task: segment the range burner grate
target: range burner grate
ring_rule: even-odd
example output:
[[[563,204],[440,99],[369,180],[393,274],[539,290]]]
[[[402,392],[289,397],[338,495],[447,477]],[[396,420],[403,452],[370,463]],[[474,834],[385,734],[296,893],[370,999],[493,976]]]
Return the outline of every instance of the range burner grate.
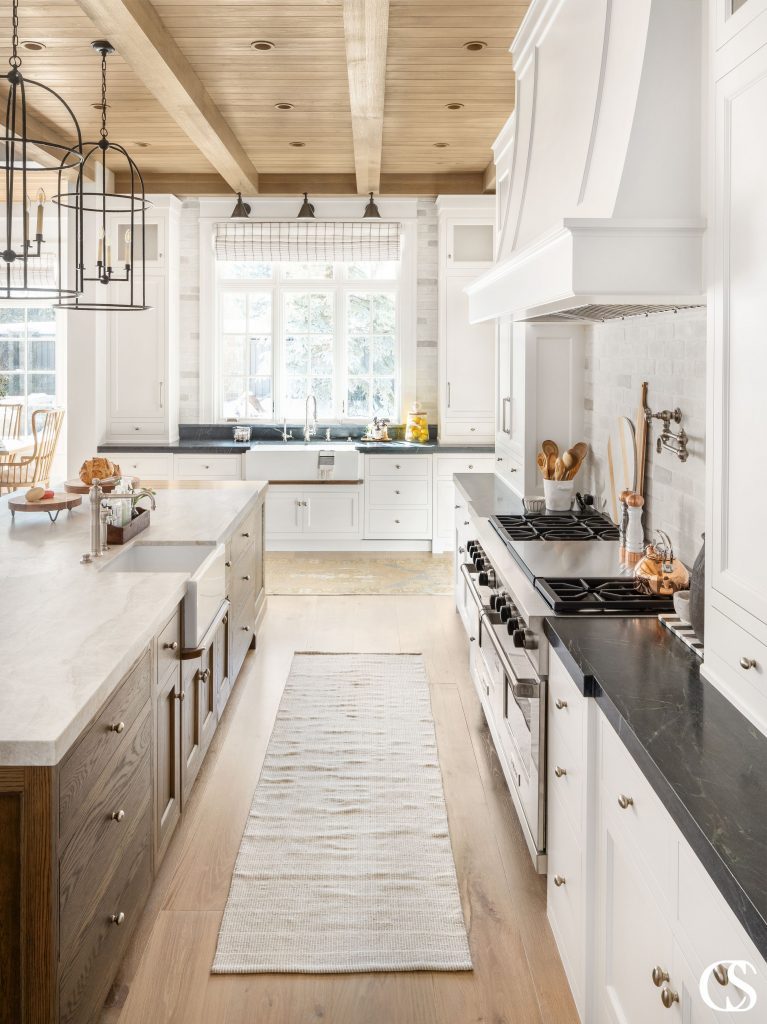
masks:
[[[667,612],[673,609],[673,598],[647,592],[641,582],[631,578],[601,578],[542,578],[537,580],[536,586],[557,614],[598,614],[608,612],[638,614]]]
[[[610,519],[598,512],[582,513],[569,512],[559,513],[549,513],[545,512],[520,515],[505,515],[493,516],[491,520],[498,533],[516,541],[542,540],[547,541],[578,540],[601,540],[614,541],[619,539],[619,531]]]

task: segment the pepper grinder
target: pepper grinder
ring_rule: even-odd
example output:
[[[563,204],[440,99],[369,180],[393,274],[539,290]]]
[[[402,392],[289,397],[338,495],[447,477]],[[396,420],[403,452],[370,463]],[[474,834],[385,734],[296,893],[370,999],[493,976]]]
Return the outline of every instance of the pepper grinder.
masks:
[[[619,496],[620,510],[618,527],[621,555],[625,554],[627,541],[627,533],[629,521],[627,499],[632,492],[628,489],[621,492]]]
[[[628,519],[628,525],[626,533],[626,551],[628,560],[635,561],[644,554],[644,535],[642,522],[644,499],[639,493],[630,492],[626,499]]]

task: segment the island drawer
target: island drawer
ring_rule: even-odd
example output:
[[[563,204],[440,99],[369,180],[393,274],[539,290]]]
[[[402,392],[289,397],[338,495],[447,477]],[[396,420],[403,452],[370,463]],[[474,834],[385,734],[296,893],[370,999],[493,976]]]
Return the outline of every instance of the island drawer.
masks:
[[[147,649],[87,730],[66,756],[61,766],[59,781],[59,834],[64,843],[81,823],[90,794],[110,760],[127,747],[126,739],[132,735],[131,727],[142,712],[150,696],[151,684],[151,651]]]
[[[231,657],[230,669],[232,684],[236,680],[246,654],[254,635],[255,606],[247,601],[239,610],[234,610],[230,617],[231,629],[231,643],[230,647]]]
[[[256,560],[254,555],[249,554],[245,557],[240,559],[232,569],[231,584],[228,592],[232,609],[236,614],[244,605],[249,598],[251,609],[255,608],[255,589],[256,585],[255,576]]]
[[[152,723],[149,703],[131,747],[131,753],[115,771],[95,800],[90,801],[87,815],[81,827],[69,843],[61,859],[59,875],[60,937],[61,961],[68,961],[81,934],[90,921],[94,908],[122,860],[124,852],[142,821],[151,800],[151,765],[150,750]]]
[[[62,966],[59,981],[60,1010],[58,1024],[87,1024],[97,1017],[150,891],[152,875],[151,854],[151,809],[148,803],[141,823],[126,849],[115,874],[97,904],[90,923],[83,933],[71,960]]]
[[[259,533],[260,508],[252,511],[242,519],[233,532],[231,538],[231,560],[234,566],[244,553],[252,548],[254,552]]]
[[[181,637],[181,611],[178,607],[159,635],[157,641],[157,682],[158,688],[164,682],[171,670],[177,669],[180,661]]]
[[[425,478],[430,475],[431,456],[410,454],[402,455],[376,455],[367,456],[367,476],[372,477],[396,477]]]

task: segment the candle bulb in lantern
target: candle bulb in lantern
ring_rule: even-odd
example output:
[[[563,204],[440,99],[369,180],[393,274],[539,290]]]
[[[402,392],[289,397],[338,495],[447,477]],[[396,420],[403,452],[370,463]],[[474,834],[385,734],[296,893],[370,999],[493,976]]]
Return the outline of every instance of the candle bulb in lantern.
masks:
[[[132,237],[131,229],[129,228],[125,230],[124,241],[125,245],[124,256],[125,254],[124,262],[126,266],[130,266],[131,241]]]
[[[29,217],[31,202],[29,195],[25,195],[24,212],[24,243],[28,243],[29,239]]]
[[[111,245],[107,240],[106,247],[106,264],[107,268],[111,268],[112,265],[111,260]]]
[[[40,189],[37,196],[37,207],[36,232],[37,236],[42,237],[43,233],[43,217],[44,205],[46,198],[44,190]]]
[[[97,263],[100,264],[104,263],[103,262],[104,230],[101,226],[98,233],[98,240]]]

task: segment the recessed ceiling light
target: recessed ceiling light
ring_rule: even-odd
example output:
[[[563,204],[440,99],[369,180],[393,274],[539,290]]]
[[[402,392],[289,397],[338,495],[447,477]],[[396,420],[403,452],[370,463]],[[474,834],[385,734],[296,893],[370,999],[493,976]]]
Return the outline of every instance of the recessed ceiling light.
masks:
[[[268,40],[256,40],[252,41],[250,45],[253,49],[261,51],[267,51],[271,50],[275,48],[275,44]]]
[[[301,141],[292,141],[288,144],[292,147],[298,148],[305,147],[306,143]]]
[[[137,148],[148,148],[150,144],[146,142],[140,141],[135,141],[131,144]]]
[[[447,148],[449,145],[449,143],[443,142],[437,142],[432,145],[436,148]]]
[[[274,103],[274,107],[279,110],[289,110],[294,108],[294,104],[287,102],[279,102],[275,104]]]
[[[487,43],[483,41],[477,40],[471,40],[463,44],[463,48],[469,51],[473,52],[482,50],[487,47]]]
[[[40,51],[46,48],[46,44],[38,41],[30,40],[25,40],[19,43],[20,47],[26,50],[35,52]]]
[[[464,104],[460,102],[453,102],[445,104],[446,109],[451,110],[458,110],[463,108]]]
[[[107,104],[97,103],[91,103],[91,107],[96,110],[101,111],[104,109],[109,109],[111,105]]]

